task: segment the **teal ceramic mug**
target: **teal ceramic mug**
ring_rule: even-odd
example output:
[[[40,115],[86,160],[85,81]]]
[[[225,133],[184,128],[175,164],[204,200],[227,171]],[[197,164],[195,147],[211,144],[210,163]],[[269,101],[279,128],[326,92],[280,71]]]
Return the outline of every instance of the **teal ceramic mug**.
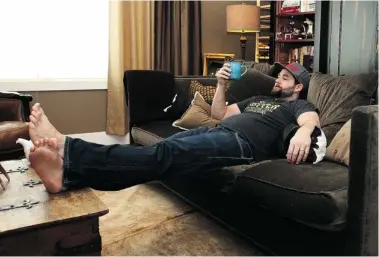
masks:
[[[247,67],[239,62],[237,61],[231,61],[230,64],[231,73],[230,78],[232,80],[239,80],[247,71]],[[243,73],[242,70],[242,69],[245,69]]]

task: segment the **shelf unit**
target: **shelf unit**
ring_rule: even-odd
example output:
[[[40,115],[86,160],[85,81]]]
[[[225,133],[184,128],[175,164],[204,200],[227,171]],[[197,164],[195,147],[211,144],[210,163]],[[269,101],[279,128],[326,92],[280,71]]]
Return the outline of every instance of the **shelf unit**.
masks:
[[[317,12],[313,11],[309,11],[311,12],[306,12],[290,13],[279,13],[275,16],[280,17],[296,16],[312,15],[313,15]]]
[[[272,7],[274,10],[274,16],[272,20],[274,29],[274,41],[273,45],[274,49],[274,53],[273,62],[279,62],[285,65],[294,62],[299,62],[311,72],[313,71],[313,62],[314,40],[314,26],[312,32],[312,36],[309,34],[307,35],[308,26],[303,22],[308,18],[314,25],[316,11],[304,11],[285,13],[280,13],[283,1],[272,1]],[[296,35],[290,31],[295,29],[300,32]]]
[[[301,39],[303,40],[295,39],[277,39],[276,42],[279,43],[311,43],[315,41],[312,39]]]
[[[272,43],[273,39],[272,26],[272,6],[271,1],[263,1],[257,0],[257,5],[260,6],[261,12],[260,18],[261,24],[259,33],[256,33],[255,62],[260,63],[272,63],[273,57],[273,52]]]

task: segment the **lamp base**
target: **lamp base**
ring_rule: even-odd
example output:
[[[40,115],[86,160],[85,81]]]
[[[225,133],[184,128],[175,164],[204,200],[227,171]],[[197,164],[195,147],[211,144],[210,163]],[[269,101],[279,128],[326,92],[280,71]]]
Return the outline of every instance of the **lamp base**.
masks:
[[[245,51],[247,39],[245,35],[245,33],[241,33],[240,39],[241,53],[241,59],[245,60]]]

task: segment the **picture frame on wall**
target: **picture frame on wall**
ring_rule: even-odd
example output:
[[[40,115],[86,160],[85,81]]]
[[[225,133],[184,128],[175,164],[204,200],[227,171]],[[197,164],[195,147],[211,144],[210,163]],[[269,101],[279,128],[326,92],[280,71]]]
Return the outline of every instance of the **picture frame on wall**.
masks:
[[[219,53],[204,53],[203,58],[203,76],[215,76],[217,70],[221,68],[226,60],[231,59],[235,59],[235,54]]]

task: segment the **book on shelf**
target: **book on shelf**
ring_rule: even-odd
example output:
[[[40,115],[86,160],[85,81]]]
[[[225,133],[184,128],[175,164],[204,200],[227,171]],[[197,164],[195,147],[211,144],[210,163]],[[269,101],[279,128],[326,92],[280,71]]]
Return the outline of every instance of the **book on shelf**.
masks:
[[[290,49],[288,59],[287,61],[290,63],[294,62],[298,62],[303,65],[303,57],[306,55],[313,56],[314,52],[314,46],[302,46],[304,47]]]
[[[283,64],[288,64],[293,62],[297,62],[303,65],[304,56],[313,56],[314,52],[314,46],[302,46],[304,47],[294,48],[293,48],[288,51],[283,51],[278,53],[278,57],[277,61]]]

